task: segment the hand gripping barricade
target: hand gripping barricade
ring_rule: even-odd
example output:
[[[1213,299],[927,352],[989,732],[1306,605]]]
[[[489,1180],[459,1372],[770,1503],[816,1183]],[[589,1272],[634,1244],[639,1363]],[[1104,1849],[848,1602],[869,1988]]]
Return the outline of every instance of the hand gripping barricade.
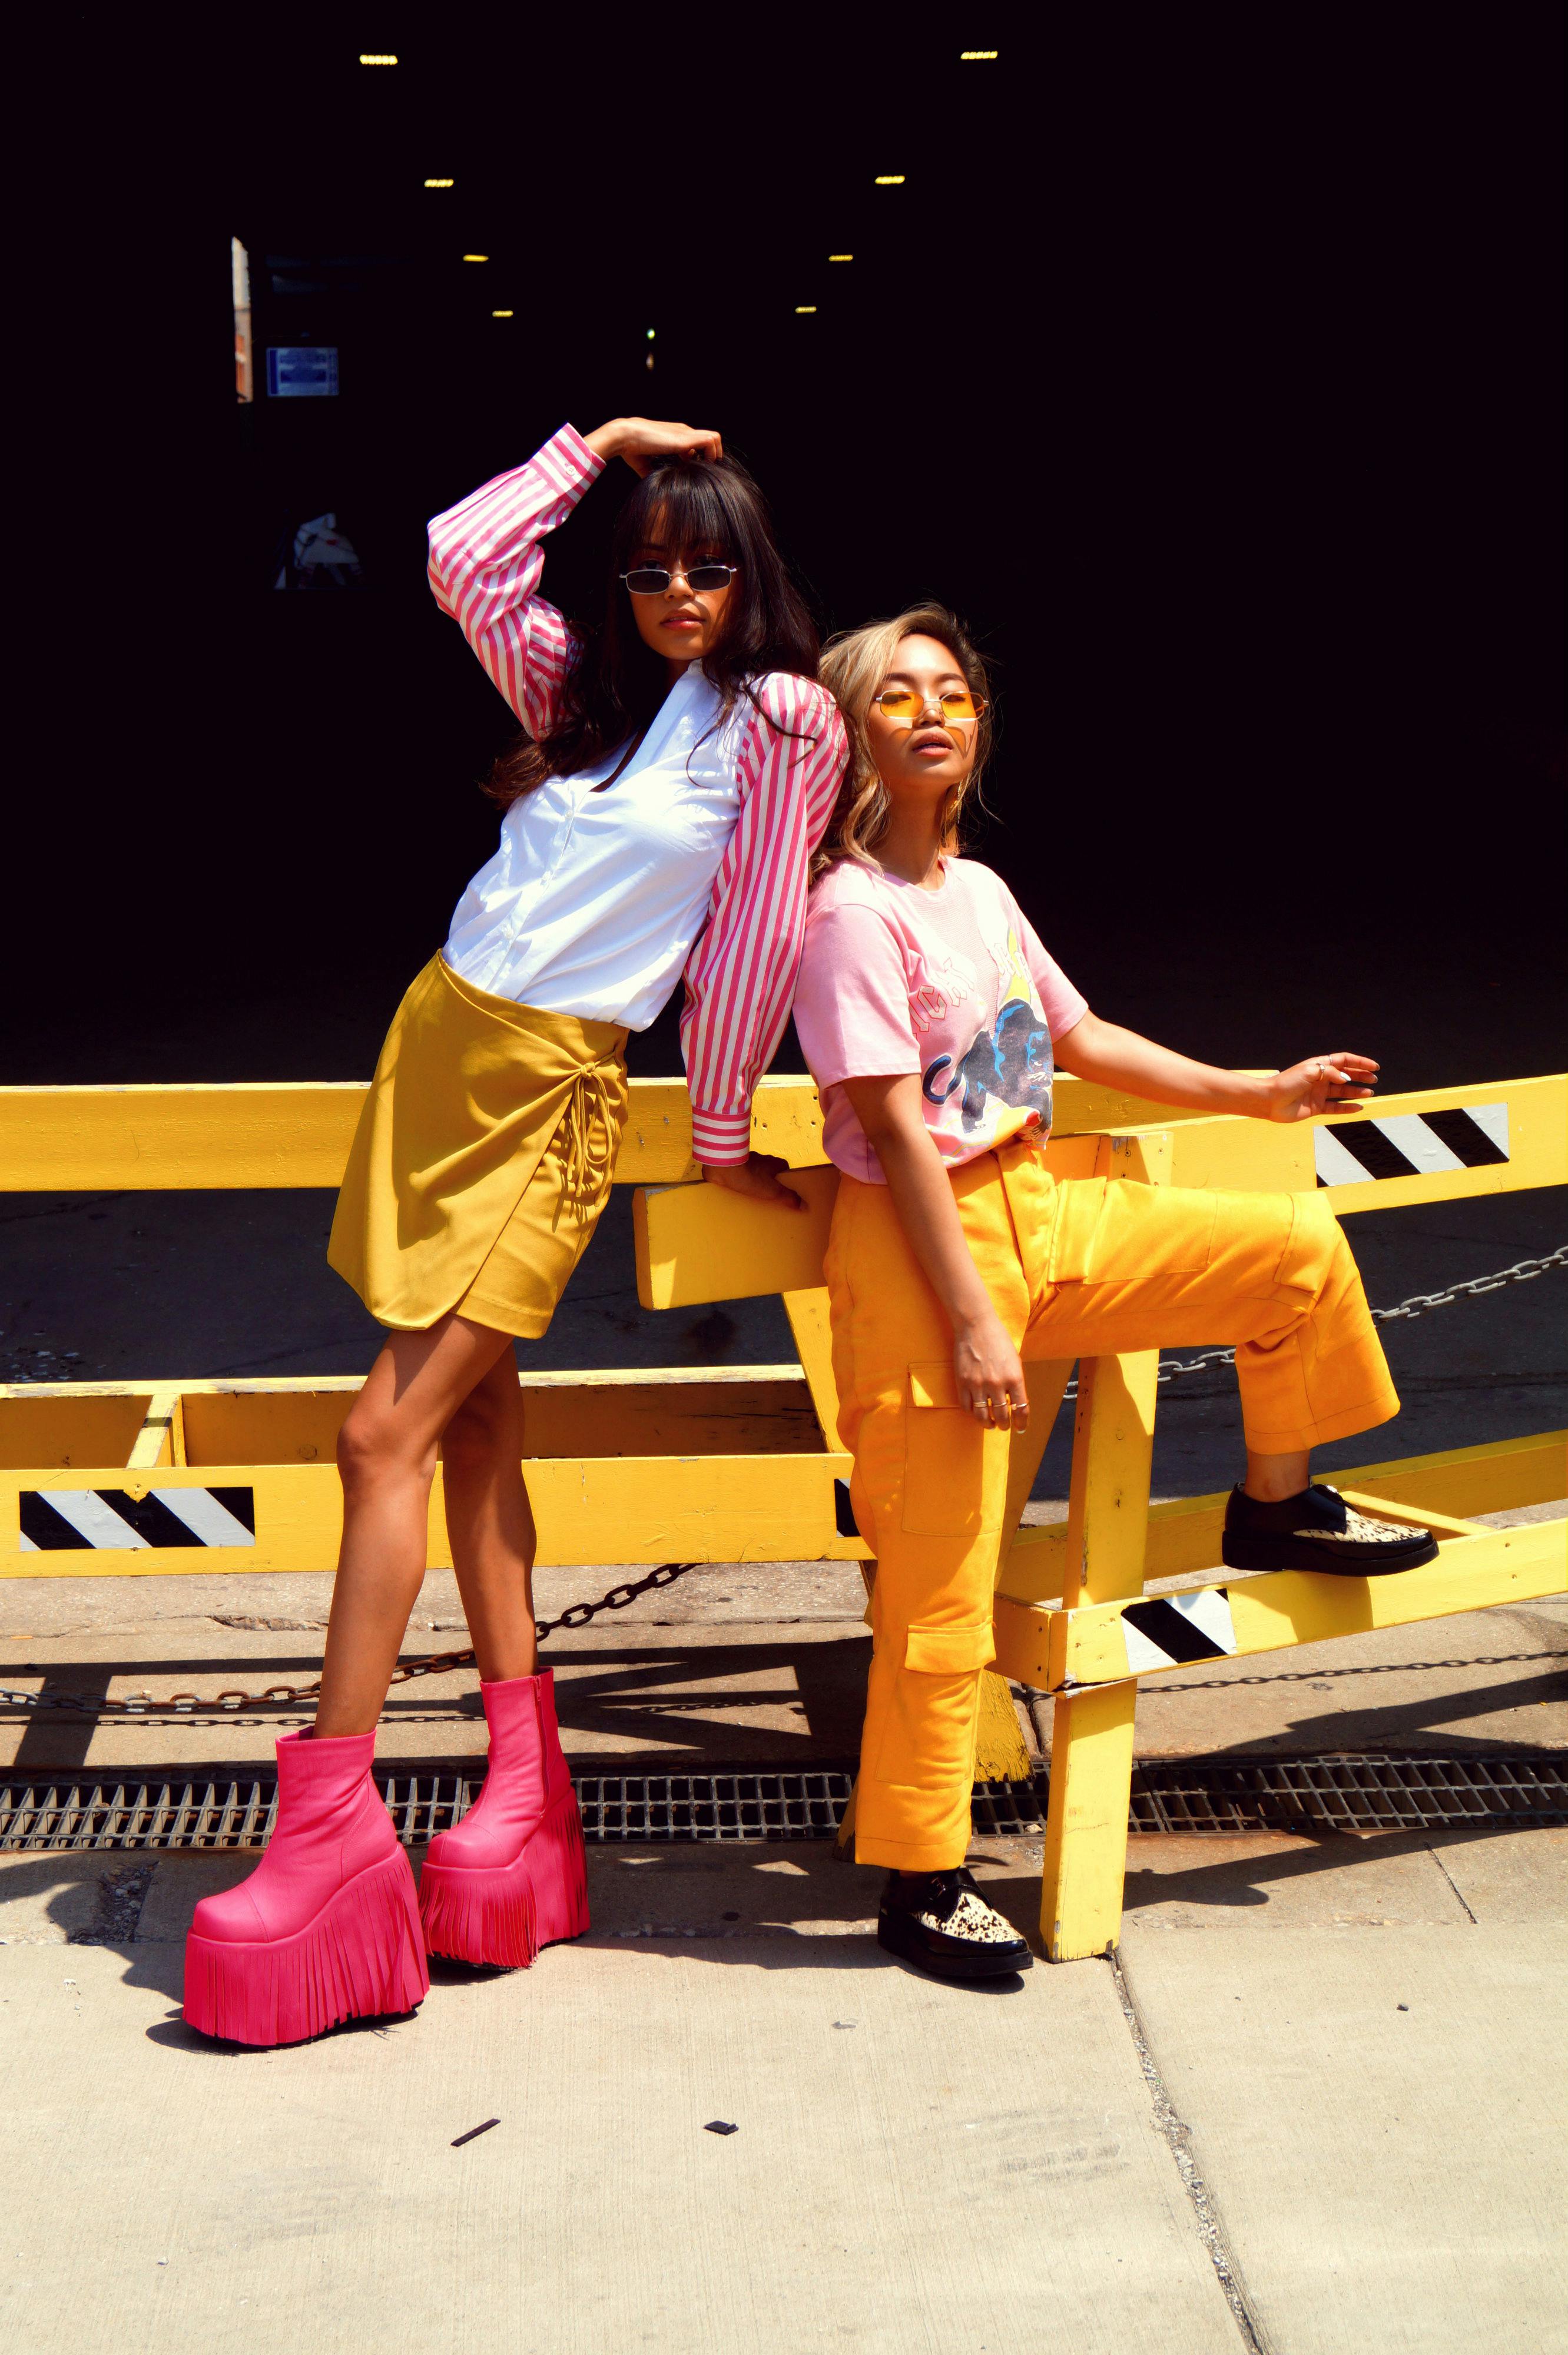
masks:
[[[1031,1429],[1012,1438],[995,1612],[996,1671],[985,1678],[975,1768],[982,1779],[1025,1779],[1030,1767],[1007,1679],[1052,1694],[1055,1717],[1041,1921],[1045,1951],[1059,1961],[1106,1951],[1119,1930],[1137,1681],[1174,1668],[1564,1591],[1563,1521],[1495,1531],[1464,1517],[1553,1500],[1564,1492],[1563,1433],[1532,1437],[1325,1476],[1381,1518],[1431,1528],[1440,1554],[1424,1568],[1371,1582],[1284,1572],[1147,1593],[1218,1564],[1225,1497],[1147,1503],[1158,1355],[1085,1360],[1079,1369],[1070,1508],[1064,1527],[1024,1528],[1020,1519],[1072,1367],[1030,1365]],[[822,1261],[837,1177],[821,1154],[819,1109],[809,1081],[764,1081],[753,1109],[753,1144],[792,1164],[809,1214],[793,1219],[696,1181],[688,1096],[679,1082],[636,1082],[615,1182],[634,1184],[640,1297],[650,1309],[782,1294],[800,1365],[524,1376],[527,1469],[543,1563],[859,1560],[869,1585],[875,1570],[846,1509],[850,1460],[838,1443]],[[0,1577],[332,1570],[341,1512],[333,1447],[357,1379],[31,1383],[0,1388]],[[1324,1188],[1338,1213],[1563,1183],[1568,1177],[1568,1081],[1556,1076],[1376,1099],[1348,1117],[1287,1126],[1180,1113],[1064,1078],[1047,1164],[1061,1177],[1115,1176],[1152,1184],[1276,1190]],[[365,1092],[357,1084],[0,1089],[0,1188],[60,1191],[335,1186]],[[430,1561],[448,1561],[439,1474],[431,1506]]]

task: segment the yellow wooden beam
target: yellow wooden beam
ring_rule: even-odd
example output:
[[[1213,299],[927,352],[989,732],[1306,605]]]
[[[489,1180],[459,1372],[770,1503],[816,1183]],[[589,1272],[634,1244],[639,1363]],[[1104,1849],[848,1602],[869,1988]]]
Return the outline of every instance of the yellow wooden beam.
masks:
[[[1115,1945],[1121,1920],[1134,1744],[1136,1685],[1125,1684],[1057,1699],[1054,1709],[1051,1786],[1042,1872],[1041,1938],[1049,1959],[1058,1963],[1105,1953]]]
[[[975,1781],[1030,1781],[1034,1765],[1008,1680],[989,1670],[981,1673],[973,1771]]]
[[[220,1568],[224,1572],[331,1572],[341,1531],[341,1487],[331,1460],[318,1463],[53,1470],[0,1473],[0,1577],[184,1575]],[[866,1548],[837,1534],[833,1480],[848,1476],[849,1460],[841,1455],[816,1455],[529,1460],[523,1465],[539,1535],[539,1562],[557,1565],[708,1561],[859,1560]],[[250,1489],[253,1497],[254,1546],[101,1548],[23,1550],[20,1526],[20,1492],[148,1495],[156,1490],[205,1487]],[[450,1566],[439,1468],[430,1512],[429,1559],[432,1566]]]
[[[248,1082],[215,1084],[0,1088],[0,1190],[336,1187],[367,1088],[363,1082]],[[1055,1142],[1091,1133],[1127,1133],[1156,1126],[1173,1132],[1172,1183],[1229,1187],[1315,1188],[1310,1124],[1285,1126],[1168,1108],[1063,1076],[1057,1082]],[[1568,1081],[1557,1075],[1424,1091],[1374,1100],[1349,1123],[1476,1104],[1508,1103],[1510,1158],[1489,1167],[1330,1187],[1335,1208],[1350,1210],[1563,1182],[1568,1174]],[[632,1081],[630,1119],[614,1176],[619,1183],[664,1184],[694,1181],[689,1099],[680,1081]],[[752,1143],[802,1168],[823,1163],[820,1109],[810,1080],[781,1074],[763,1081],[753,1104]]]
[[[807,1207],[795,1212],[705,1183],[640,1188],[634,1198],[634,1227],[639,1301],[645,1308],[661,1309],[720,1300],[807,1291],[823,1286],[823,1263],[838,1182],[838,1170],[829,1165],[791,1171],[791,1186]]]
[[[361,1082],[248,1083],[0,1088],[0,1190],[205,1189],[338,1187],[368,1085]],[[680,1081],[632,1080],[628,1124],[614,1173],[617,1183],[645,1184],[696,1180],[701,1174],[691,1154],[691,1108],[685,1083]],[[789,1077],[762,1081],[753,1103],[753,1145],[801,1165],[822,1162],[820,1110],[811,1082]]]
[[[1104,1952],[1115,1943],[1120,1923],[1136,1718],[1136,1683],[1126,1680],[1112,1690],[1072,1696],[1059,1692],[1053,1710],[1051,1782],[1042,1877],[1040,1931],[1048,1957],[1058,1962]],[[1064,1568],[1066,1598],[1112,1611],[1142,1590],[1158,1353],[1150,1351],[1081,1361]],[[1033,1685],[1048,1685],[1047,1676],[1019,1674],[998,1646],[996,1670]],[[1136,1174],[1158,1183],[1168,1164],[1147,1164]]]
[[[339,1429],[363,1381],[356,1377],[0,1387],[0,1464],[17,1469],[101,1463],[112,1455],[132,1465],[332,1462]],[[788,1365],[519,1374],[529,1457],[815,1453],[822,1442],[811,1391],[799,1368]]]
[[[1568,1521],[1558,1519],[1439,1540],[1438,1560],[1406,1572],[1363,1580],[1294,1572],[1228,1579],[1221,1587],[1185,1590],[1179,1599],[1185,1604],[1204,1593],[1226,1593],[1238,1657],[1568,1592]],[[1169,1674],[1173,1668],[1136,1670],[1130,1666],[1121,1605],[1112,1603],[1051,1612],[1001,1598],[996,1611],[997,1667],[1010,1677],[1052,1689],[1091,1688],[1140,1675]]]
[[[1470,1168],[1327,1186],[1326,1198],[1339,1215],[1568,1183],[1568,1077],[1556,1075],[1502,1082],[1436,1089],[1374,1100],[1354,1121],[1332,1121],[1323,1124],[1354,1152],[1356,1126],[1361,1122],[1501,1103],[1508,1108],[1508,1162]]]
[[[158,1385],[146,1382],[115,1386],[7,1386],[0,1394],[0,1470],[58,1469],[108,1464],[118,1467],[125,1465],[141,1433]]]
[[[782,1296],[822,1437],[828,1449],[838,1450],[843,1446],[838,1429],[838,1399],[833,1369],[828,1296],[826,1287],[816,1286],[805,1289],[786,1289]]]
[[[0,1088],[0,1190],[337,1186],[368,1083],[279,1082]],[[683,1081],[632,1080],[629,1124],[615,1178],[623,1183],[667,1183],[696,1179],[699,1173],[691,1155],[690,1103]],[[820,1107],[811,1081],[785,1074],[763,1078],[753,1103],[752,1141],[757,1149],[782,1155],[795,1167],[822,1163]],[[1186,1114],[1061,1076],[1056,1086],[1056,1134],[1189,1119]]]
[[[1419,1516],[1450,1514],[1467,1518],[1551,1502],[1568,1494],[1568,1432],[1554,1432],[1398,1460],[1318,1476],[1343,1490],[1353,1485],[1389,1502],[1415,1508]],[[1155,1505],[1148,1513],[1145,1581],[1169,1579],[1221,1565],[1221,1541],[1229,1491]],[[998,1581],[998,1595],[1024,1604],[1059,1600],[1064,1593],[1068,1551],[1067,1527],[1060,1524],[1019,1529],[1004,1560]]]
[[[356,1392],[363,1386],[363,1374],[333,1376],[228,1377],[172,1379],[165,1377],[0,1385],[0,1404],[52,1401],[67,1405],[88,1400],[134,1400],[123,1412],[139,1423],[153,1393],[170,1390],[184,1397],[220,1393],[238,1397]],[[728,1389],[734,1386],[802,1380],[801,1368],[788,1361],[753,1366],[729,1366],[519,1370],[517,1380],[524,1392],[551,1389],[595,1393],[644,1386]]]
[[[176,1388],[165,1387],[155,1391],[148,1404],[142,1427],[126,1460],[128,1468],[139,1469],[180,1465],[186,1461],[185,1452],[183,1400]]]

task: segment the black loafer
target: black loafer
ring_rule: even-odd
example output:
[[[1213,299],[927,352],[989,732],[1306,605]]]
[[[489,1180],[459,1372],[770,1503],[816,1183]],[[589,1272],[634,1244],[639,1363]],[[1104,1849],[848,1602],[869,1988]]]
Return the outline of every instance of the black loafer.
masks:
[[[959,1868],[911,1879],[891,1874],[880,1908],[878,1939],[882,1947],[942,1979],[973,1982],[1014,1975],[1031,1967],[1033,1957],[1028,1945],[1005,1918],[985,1902],[967,1869]]]
[[[1295,1570],[1360,1578],[1389,1574],[1420,1566],[1437,1558],[1438,1545],[1428,1530],[1376,1519],[1355,1509],[1332,1487],[1320,1483],[1280,1503],[1263,1503],[1249,1497],[1240,1485],[1231,1492],[1221,1549],[1226,1567],[1254,1572]]]

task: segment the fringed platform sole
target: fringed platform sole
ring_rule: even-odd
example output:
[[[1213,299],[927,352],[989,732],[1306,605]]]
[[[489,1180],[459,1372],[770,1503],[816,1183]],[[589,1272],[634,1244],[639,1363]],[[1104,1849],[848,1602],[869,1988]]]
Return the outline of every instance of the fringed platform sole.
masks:
[[[429,1981],[411,1868],[401,1849],[339,1888],[313,1921],[286,1939],[249,1943],[219,1941],[190,1934],[187,1945],[184,2010],[187,2022],[208,2036],[260,2047],[306,2041],[349,2019],[408,2014],[428,1993]]]
[[[576,1794],[569,1788],[554,1801],[514,1862],[502,1868],[471,1869],[426,1860],[420,1878],[419,1906],[427,1953],[465,1964],[528,1967],[543,1947],[577,1938],[590,1928],[585,1857]]]

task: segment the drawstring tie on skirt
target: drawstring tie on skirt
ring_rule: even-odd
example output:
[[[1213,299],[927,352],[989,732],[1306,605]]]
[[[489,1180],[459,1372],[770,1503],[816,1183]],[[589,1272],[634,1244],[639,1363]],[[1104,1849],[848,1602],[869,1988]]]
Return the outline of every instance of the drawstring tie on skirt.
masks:
[[[588,1206],[596,1199],[598,1180],[608,1175],[614,1151],[607,1074],[620,1071],[619,1061],[612,1059],[581,1068],[573,1078],[562,1118],[567,1133],[565,1178],[551,1220],[552,1231],[559,1224],[563,1208],[570,1199],[580,1221],[586,1217]]]

